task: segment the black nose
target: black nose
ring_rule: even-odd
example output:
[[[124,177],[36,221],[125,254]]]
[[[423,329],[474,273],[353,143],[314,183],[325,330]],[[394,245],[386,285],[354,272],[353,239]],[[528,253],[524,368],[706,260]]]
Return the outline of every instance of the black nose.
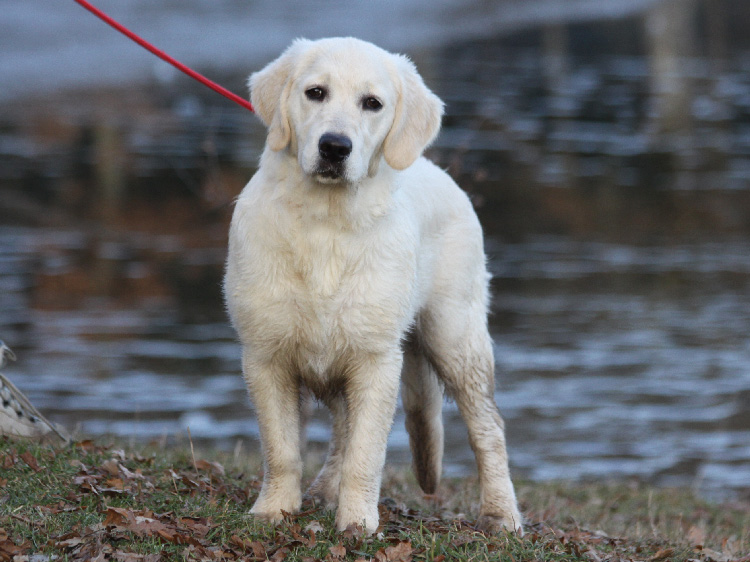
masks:
[[[352,142],[347,136],[330,133],[324,133],[319,140],[319,154],[323,159],[333,163],[338,163],[343,161],[352,151]]]

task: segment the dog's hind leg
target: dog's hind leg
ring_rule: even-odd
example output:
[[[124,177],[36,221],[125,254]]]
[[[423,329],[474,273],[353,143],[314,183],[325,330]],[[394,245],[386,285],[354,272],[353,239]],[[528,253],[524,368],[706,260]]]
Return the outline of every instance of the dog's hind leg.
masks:
[[[404,345],[404,364],[402,370],[402,399],[406,417],[406,428],[408,433],[413,462],[413,469],[422,490],[428,494],[434,494],[439,483],[442,471],[443,437],[442,407],[443,399],[443,388],[420,345],[412,337]]]
[[[498,532],[504,528],[522,533],[522,523],[509,470],[503,421],[494,399],[494,361],[491,338],[487,330],[485,307],[478,303],[453,303],[448,299],[432,311],[429,321],[423,321],[423,336],[432,363],[445,384],[447,393],[454,398],[467,425],[469,440],[477,461],[480,487],[480,512],[477,526],[485,531]]]
[[[324,464],[316,478],[310,486],[307,493],[329,509],[334,509],[338,500],[339,487],[341,478],[341,471],[346,439],[347,424],[346,402],[345,397],[341,394],[328,397],[324,401],[331,413],[332,419],[332,435],[326,459]]]

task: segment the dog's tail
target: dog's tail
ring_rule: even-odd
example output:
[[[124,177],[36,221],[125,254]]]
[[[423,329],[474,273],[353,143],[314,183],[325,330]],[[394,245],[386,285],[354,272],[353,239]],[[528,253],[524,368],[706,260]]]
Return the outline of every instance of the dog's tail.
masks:
[[[421,489],[428,494],[434,494],[441,478],[443,447],[443,428],[442,417],[443,387],[431,365],[422,351],[412,345],[408,345],[404,355],[404,364],[402,376],[402,399],[406,417],[406,427],[409,437],[413,460],[413,468]]]

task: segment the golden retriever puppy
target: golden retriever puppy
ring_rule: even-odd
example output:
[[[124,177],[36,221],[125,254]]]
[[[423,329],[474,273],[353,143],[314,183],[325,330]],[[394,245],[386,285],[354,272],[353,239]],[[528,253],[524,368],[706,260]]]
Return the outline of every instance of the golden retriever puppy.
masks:
[[[410,60],[354,38],[295,41],[278,59],[250,77],[251,100],[269,133],[258,171],[237,199],[230,231],[224,293],[228,310],[243,347],[243,373],[258,416],[265,467],[262,489],[250,513],[275,521],[301,507],[300,391],[304,386],[329,407],[334,423],[327,461],[308,492],[336,512],[337,529],[360,523],[369,534],[378,529],[378,501],[387,440],[401,386],[416,475],[424,492],[433,493],[440,479],[443,436],[441,411],[444,391],[454,398],[466,423],[478,465],[481,499],[478,525],[487,531],[520,530],[522,523],[508,469],[503,422],[494,401],[494,359],[487,323],[488,281],[481,228],[468,198],[446,173],[420,155],[439,131],[443,104],[425,85]]]

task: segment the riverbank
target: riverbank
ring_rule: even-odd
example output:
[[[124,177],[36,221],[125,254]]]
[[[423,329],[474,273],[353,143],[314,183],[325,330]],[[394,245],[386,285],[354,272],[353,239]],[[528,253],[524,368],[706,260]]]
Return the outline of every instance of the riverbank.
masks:
[[[0,560],[116,560],[139,561],[176,560],[367,560],[388,561],[519,560],[603,562],[624,560],[661,561],[750,561],[750,502],[746,499],[720,504],[707,503],[685,488],[654,488],[632,482],[578,484],[568,483],[519,483],[517,492],[527,523],[523,539],[514,535],[486,536],[472,529],[472,518],[476,515],[477,485],[473,478],[444,481],[437,496],[426,497],[419,491],[410,472],[387,470],[381,495],[382,537],[363,537],[354,530],[339,534],[333,531],[333,514],[306,502],[300,515],[291,515],[285,523],[273,529],[245,516],[259,490],[260,461],[240,453],[204,453],[187,447],[164,450],[144,448],[126,449],[87,440],[61,450],[0,440]]]

